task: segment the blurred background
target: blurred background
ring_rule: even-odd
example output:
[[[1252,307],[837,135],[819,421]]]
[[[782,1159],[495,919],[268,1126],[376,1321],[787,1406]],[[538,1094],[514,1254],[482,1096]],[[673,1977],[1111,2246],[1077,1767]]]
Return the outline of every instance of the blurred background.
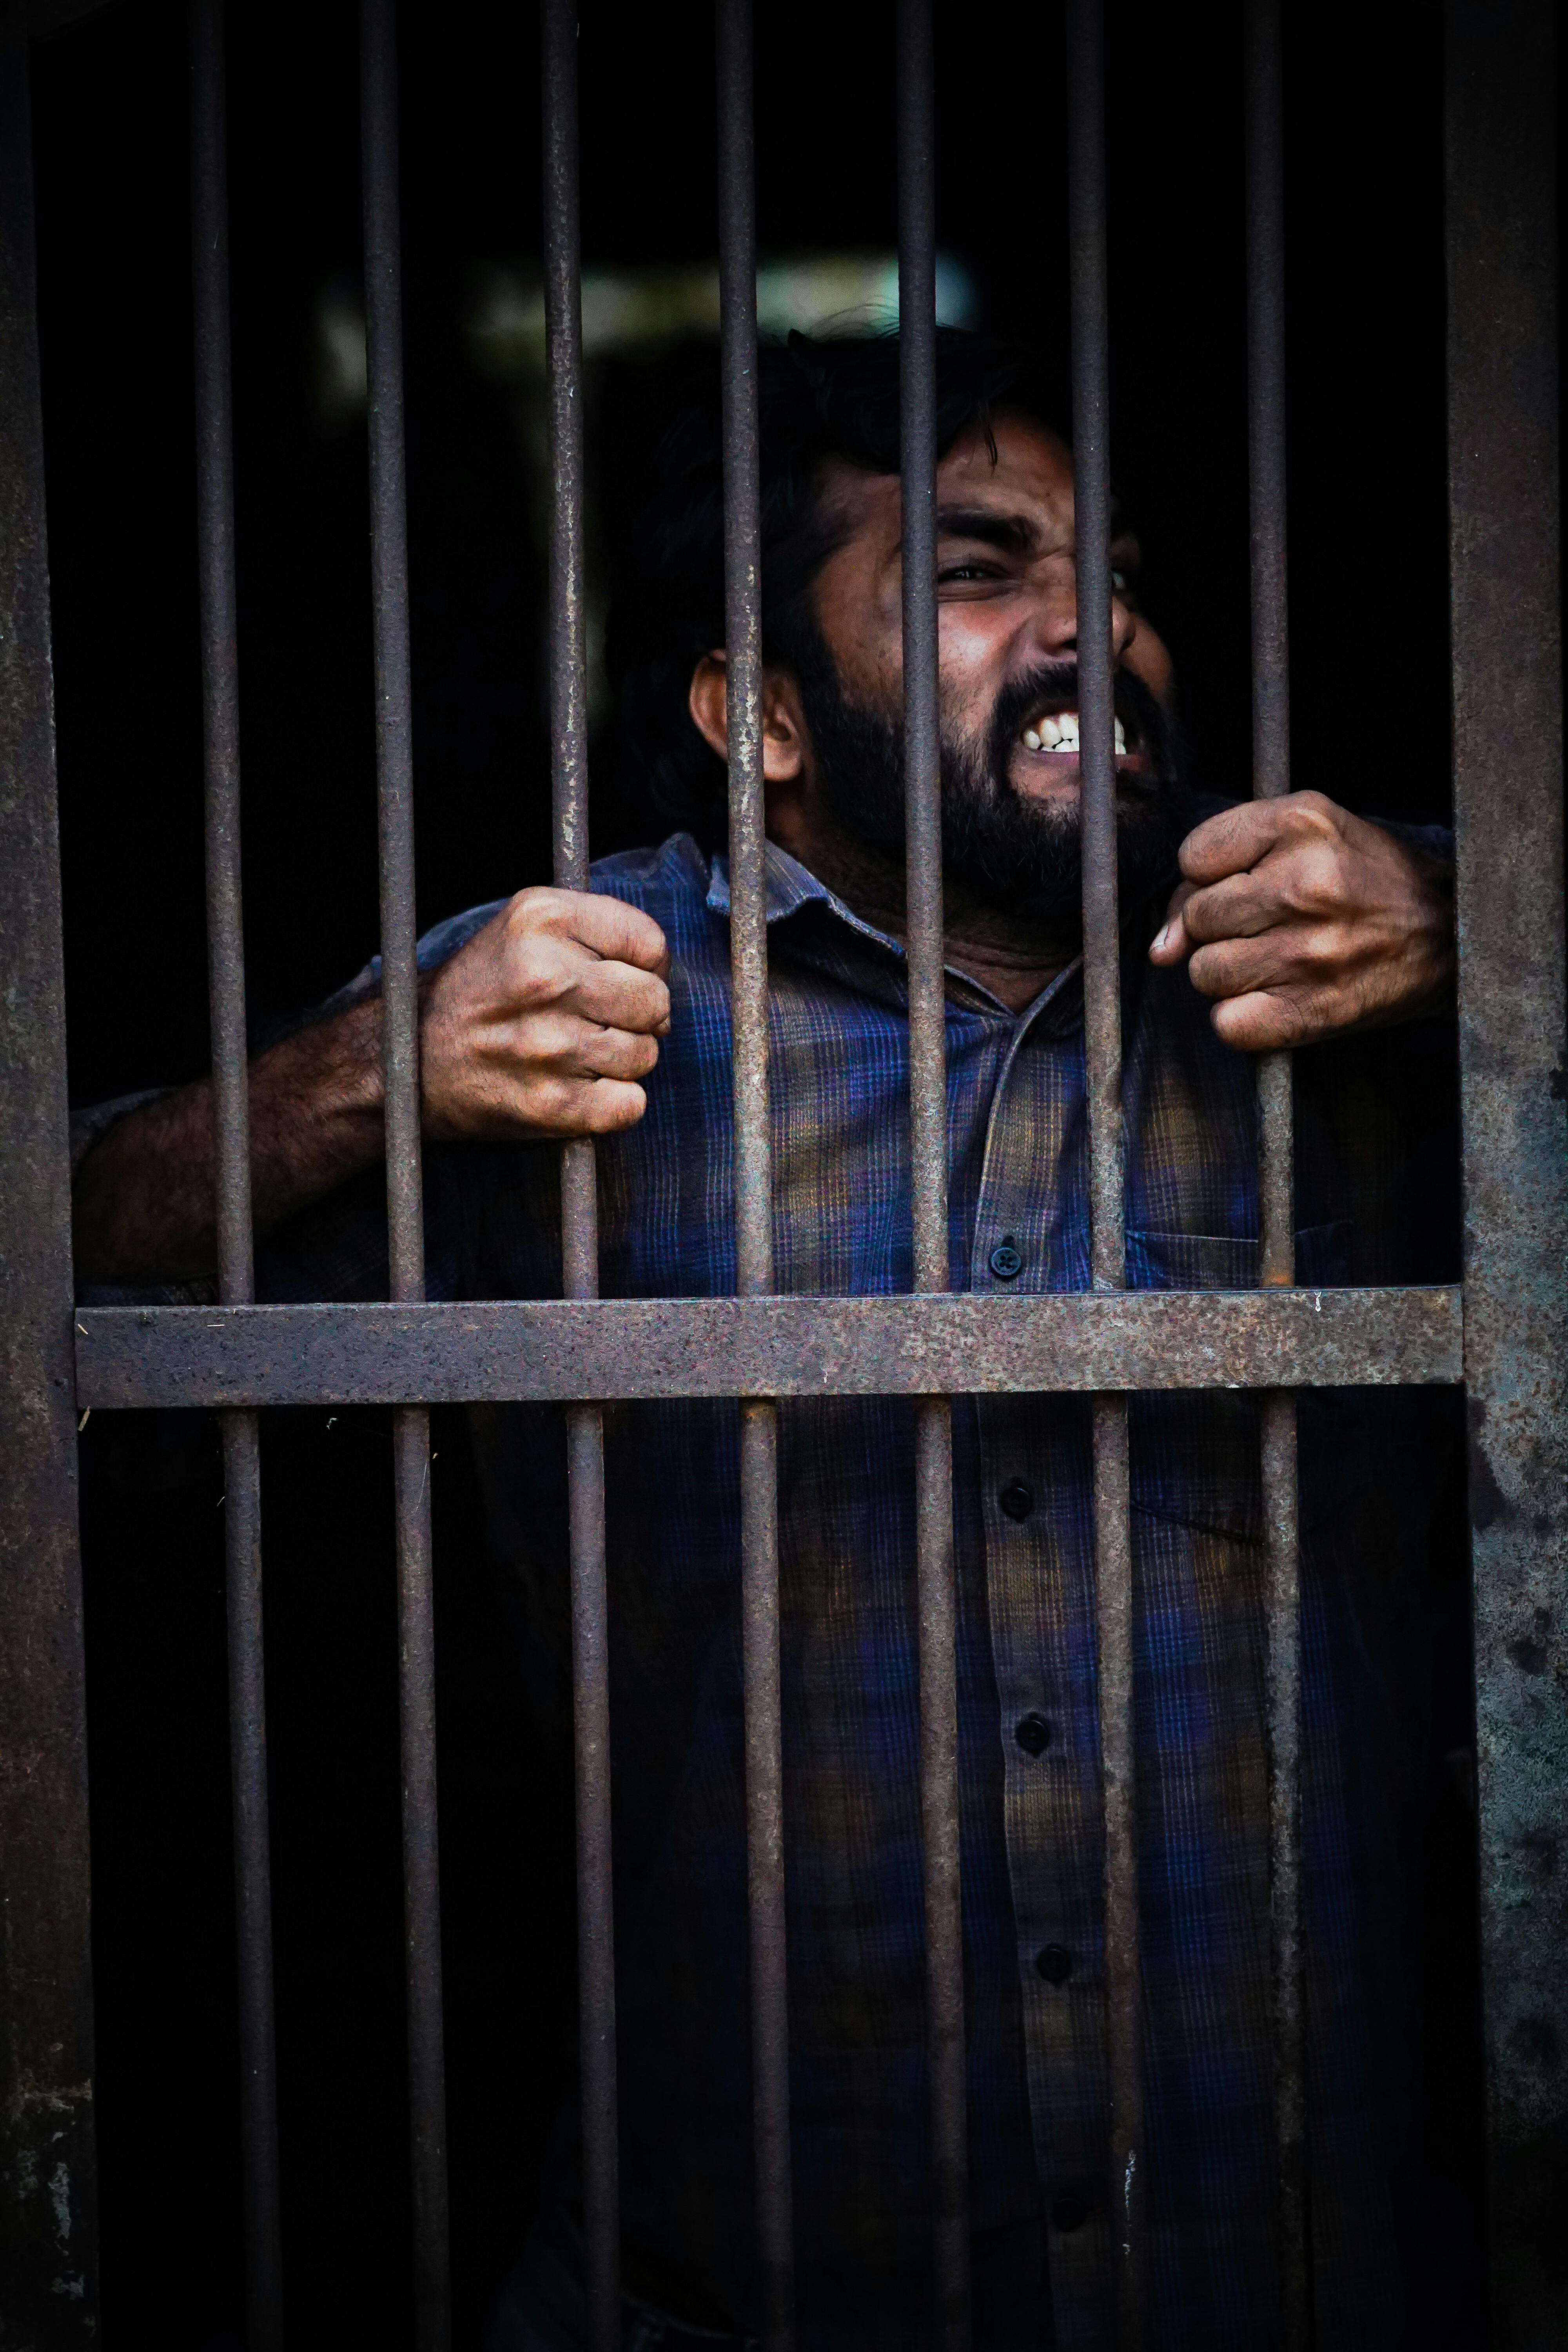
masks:
[[[193,1077],[207,1062],[194,488],[185,20],[178,0],[124,0],[35,53],[41,291],[73,1102]],[[228,26],[248,1005],[260,1041],[355,971],[377,943],[355,9],[341,0],[289,10],[235,0]],[[218,1455],[209,1422],[97,1415],[84,1436],[106,2337],[179,2352],[238,2345],[242,2291]],[[1409,0],[1365,0],[1354,9],[1288,11],[1293,714],[1296,782],[1389,816],[1442,817],[1448,793],[1439,12]],[[545,524],[536,26],[531,11],[468,0],[409,0],[400,26],[414,676],[421,923],[548,876],[543,605]],[[382,1415],[315,1412],[269,1417],[265,1518],[287,2277],[294,2345],[405,2342],[408,2285],[390,1456]],[[1174,651],[1198,782],[1239,795],[1249,789],[1240,10],[1110,5],[1113,467],[1144,540],[1147,607]],[[569,1779],[528,1724],[469,1478],[462,1423],[444,1414],[436,1433],[442,1816],[458,2340],[471,2344],[525,2226],[573,2045]],[[582,0],[582,157],[592,602],[596,628],[647,458],[682,386],[717,351],[714,63],[710,10]],[[757,0],[759,306],[767,329],[896,317],[892,0]],[[1066,374],[1065,137],[1058,7],[938,1],[939,224],[942,315],[1039,341]],[[645,838],[646,820],[598,762],[595,850]]]

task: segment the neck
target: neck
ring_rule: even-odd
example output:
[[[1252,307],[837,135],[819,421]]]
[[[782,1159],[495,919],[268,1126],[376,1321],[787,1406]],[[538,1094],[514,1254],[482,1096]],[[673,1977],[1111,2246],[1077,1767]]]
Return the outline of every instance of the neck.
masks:
[[[956,893],[949,882],[944,888],[944,961],[975,982],[1016,1013],[1023,1011],[1079,952],[1079,941],[1048,938],[1027,918]],[[827,823],[808,825],[770,823],[771,836],[865,920],[901,940],[906,935],[905,869],[902,862],[866,848]]]

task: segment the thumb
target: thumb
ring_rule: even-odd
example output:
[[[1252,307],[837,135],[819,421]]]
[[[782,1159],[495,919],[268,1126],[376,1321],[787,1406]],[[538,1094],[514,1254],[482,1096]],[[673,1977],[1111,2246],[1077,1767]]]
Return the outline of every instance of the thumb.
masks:
[[[1164,922],[1152,944],[1149,951],[1151,961],[1159,966],[1173,967],[1180,964],[1190,955],[1195,943],[1188,937],[1182,911],[1188,901],[1195,893],[1197,886],[1189,881],[1183,881],[1175,888],[1169,903]]]

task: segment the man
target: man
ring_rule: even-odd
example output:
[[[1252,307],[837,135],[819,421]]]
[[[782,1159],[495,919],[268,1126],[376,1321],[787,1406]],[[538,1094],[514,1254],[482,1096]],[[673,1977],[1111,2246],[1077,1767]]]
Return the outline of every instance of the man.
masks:
[[[1129,1283],[1242,1288],[1257,1281],[1257,1178],[1249,1053],[1311,1047],[1298,1065],[1297,1269],[1311,1283],[1446,1278],[1453,1270],[1447,872],[1439,844],[1353,818],[1316,792],[1266,805],[1194,803],[1180,772],[1170,660],[1137,601],[1137,546],[1117,539],[1115,563]],[[555,1137],[600,1138],[601,1276],[607,1296],[721,1293],[733,1287],[720,454],[712,415],[693,413],[666,450],[614,635],[626,759],[676,830],[661,847],[605,861],[591,895],[547,889],[440,926],[421,944],[428,1255],[431,1296],[526,1296],[560,1285]],[[975,2342],[1094,2348],[1110,2342],[1100,1864],[1089,1439],[1084,1401],[984,1397],[954,1402],[955,1541]],[[781,1290],[896,1292],[910,1284],[903,925],[897,349],[893,342],[795,345],[763,356],[765,772],[775,1248]],[[786,1404],[779,1434],[793,2094],[802,2343],[825,2348],[930,2341],[928,2194],[910,1408],[863,1397]],[[959,337],[940,354],[941,625],[952,1283],[983,1294],[1088,1286],[1077,827],[1076,604],[1071,460],[1018,356]],[[1420,1397],[1302,1401],[1307,1759],[1304,1797],[1315,2295],[1319,2341],[1336,2347],[1443,2340],[1464,2273],[1462,2230],[1421,2087],[1420,1801],[1434,1729],[1431,1655],[1440,1633],[1444,1423]],[[607,1412],[622,2158],[628,2307],[673,2343],[754,2326],[738,1591],[738,1414],[731,1402],[611,1407]],[[1140,1821],[1157,2343],[1252,2352],[1274,2340],[1267,1854],[1256,1402],[1208,1393],[1139,1399],[1131,1412]],[[375,968],[255,1066],[254,1187],[267,1296],[376,1295],[385,1282]],[[78,1192],[79,1252],[88,1278],[116,1284],[203,1277],[214,1260],[210,1106],[205,1086],[97,1121]],[[476,1443],[500,1548],[531,1611],[542,1693],[563,1686],[564,1481],[558,1418],[542,1407],[474,1414]],[[571,2186],[535,2231],[497,2341],[531,2347],[582,2340]]]

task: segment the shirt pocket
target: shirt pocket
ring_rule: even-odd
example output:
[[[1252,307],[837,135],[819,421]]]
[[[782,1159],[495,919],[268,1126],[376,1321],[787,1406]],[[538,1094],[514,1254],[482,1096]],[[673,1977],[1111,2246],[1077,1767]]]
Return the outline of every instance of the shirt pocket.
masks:
[[[1258,1391],[1214,1390],[1142,1391],[1131,1402],[1131,1494],[1133,1510],[1148,1517],[1252,1542],[1262,1540],[1262,1516],[1259,1465],[1260,1398]],[[1300,1516],[1304,1531],[1341,1515],[1371,1483],[1372,1464],[1365,1416],[1353,1391],[1299,1391]],[[1259,1244],[1255,1237],[1132,1231],[1127,1234],[1127,1281],[1132,1289],[1251,1290],[1258,1287]],[[1295,1238],[1297,1283],[1310,1289],[1343,1286],[1347,1283],[1352,1225],[1340,1221],[1298,1230]]]

